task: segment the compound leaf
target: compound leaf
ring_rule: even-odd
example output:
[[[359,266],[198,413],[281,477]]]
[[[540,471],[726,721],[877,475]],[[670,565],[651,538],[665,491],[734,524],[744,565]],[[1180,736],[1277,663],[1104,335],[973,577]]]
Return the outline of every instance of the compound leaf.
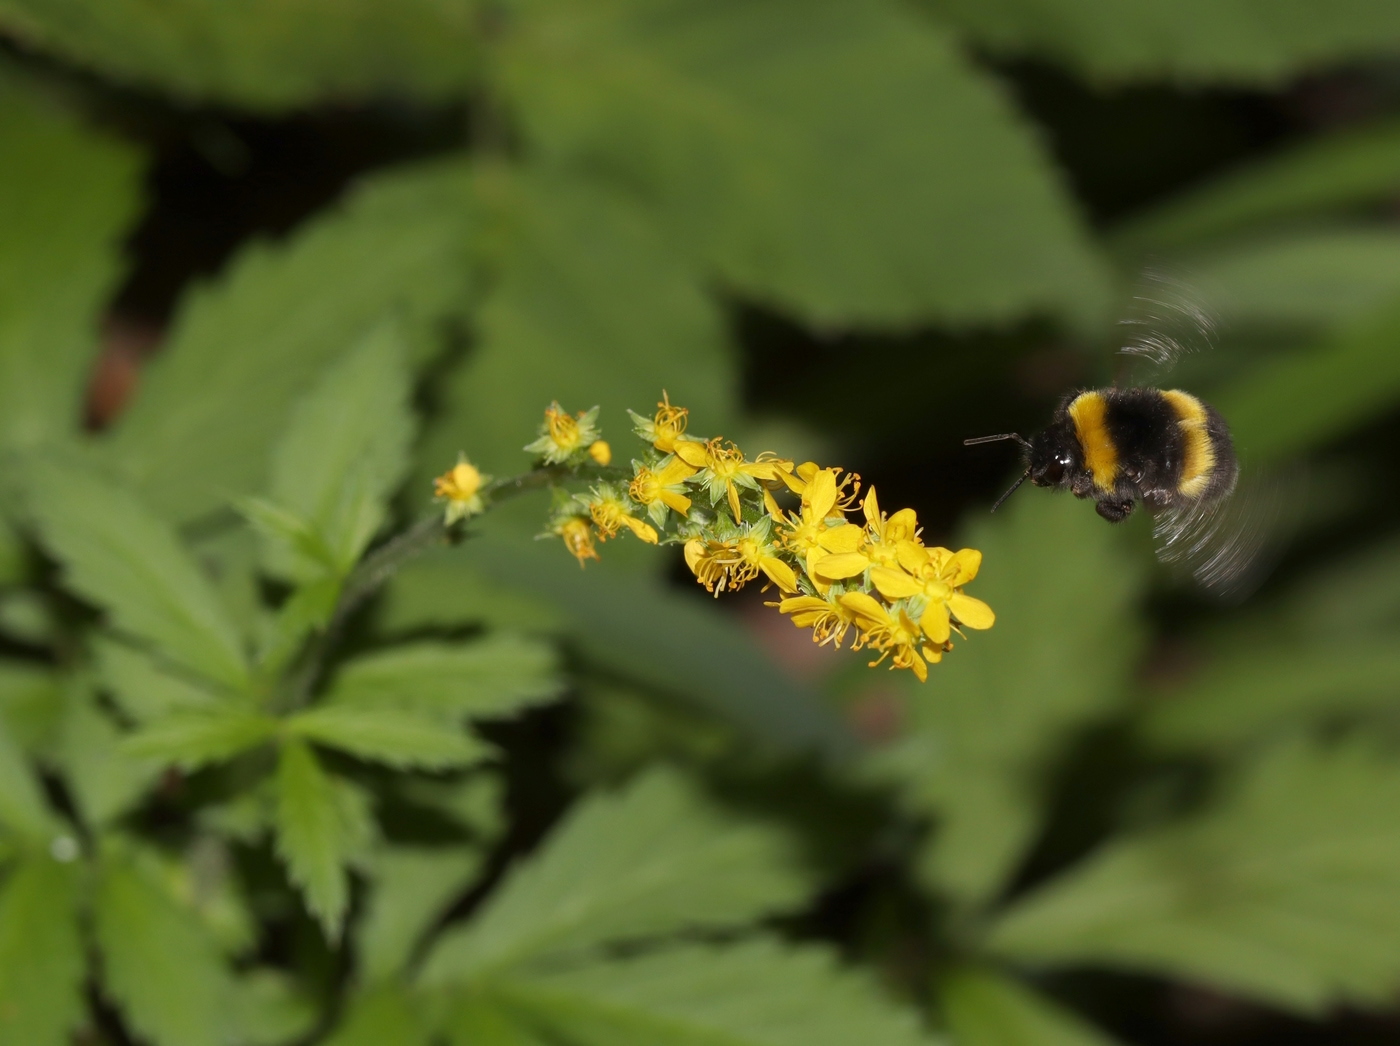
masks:
[[[287,732],[368,760],[399,768],[444,769],[467,766],[490,756],[494,748],[455,725],[435,717],[407,715],[401,711],[328,706],[300,713],[286,720],[285,728]]]
[[[33,855],[12,869],[0,884],[0,1046],[68,1046],[71,1033],[86,1014],[82,990],[85,964],[84,951],[78,925],[80,889],[79,871],[76,865],[59,863],[46,856]]]

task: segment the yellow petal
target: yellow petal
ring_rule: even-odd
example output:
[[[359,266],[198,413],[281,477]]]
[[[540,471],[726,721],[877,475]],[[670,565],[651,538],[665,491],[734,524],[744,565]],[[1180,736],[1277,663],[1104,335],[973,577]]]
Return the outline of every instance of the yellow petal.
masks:
[[[871,485],[863,501],[863,513],[868,523],[872,524],[876,524],[880,517],[880,512],[875,487]]]
[[[897,559],[901,566],[911,574],[918,574],[930,560],[930,552],[914,542],[905,540],[897,543],[896,550]]]
[[[916,653],[911,653],[912,662],[910,666],[913,672],[921,683],[926,682],[928,677],[928,671],[927,666],[923,659]]]
[[[674,447],[674,454],[687,464],[699,469],[706,466],[708,459],[708,452],[705,444],[690,440],[678,440]]]
[[[795,574],[789,565],[776,557],[766,556],[760,559],[759,566],[766,576],[784,592],[793,592],[797,590],[797,580]]]
[[[893,514],[888,521],[886,533],[886,539],[891,541],[914,540],[917,528],[917,516],[912,508],[904,508]]]
[[[860,553],[845,553],[824,556],[815,563],[815,571],[822,576],[834,580],[847,579],[861,574],[870,564],[869,558]]]
[[[647,543],[658,544],[658,535],[656,530],[646,522],[631,516],[622,516],[621,521],[640,539]]]
[[[808,485],[802,496],[804,515],[812,519],[823,519],[828,515],[836,500],[837,489],[835,473],[830,470],[820,470]]]
[[[683,495],[662,489],[657,496],[665,504],[681,515],[686,517],[692,504],[691,499]]]
[[[785,515],[770,491],[766,487],[763,491],[763,497],[765,508],[771,517],[779,521],[785,521]]]
[[[982,561],[982,553],[977,549],[965,548],[952,555],[947,563],[943,565],[941,571],[949,584],[954,587],[959,587],[974,579],[977,575]]]
[[[948,598],[948,609],[962,625],[979,630],[991,628],[995,621],[995,615],[989,605],[978,599],[954,591]]]
[[[677,456],[673,456],[667,462],[663,468],[656,474],[658,482],[663,486],[671,486],[687,479],[694,475],[697,469]]]
[[[923,590],[923,584],[902,571],[880,566],[871,567],[871,581],[884,597],[891,600],[901,599],[920,594]]]
[[[834,526],[820,534],[818,538],[818,544],[827,551],[833,553],[849,553],[857,551],[864,538],[863,528],[849,524]]]
[[[820,469],[816,462],[808,461],[797,466],[795,470],[797,475],[805,482],[810,482]]]
[[[689,568],[698,576],[698,571],[697,567],[703,555],[703,543],[698,539],[692,538],[685,543],[684,550],[684,558]]]
[[[932,602],[926,609],[920,619],[920,627],[929,640],[936,644],[941,644],[948,639],[951,631],[948,610],[945,604],[938,602]]]
[[[940,663],[943,657],[943,650],[940,648],[925,646],[922,650],[923,656],[931,663]]]
[[[727,484],[728,496],[728,502],[732,512],[734,520],[736,524],[742,522],[742,514],[739,494],[737,486],[732,481]]]
[[[784,598],[779,604],[780,612],[786,614],[815,610],[824,612],[830,608],[826,601],[812,596],[800,595]]]
[[[843,594],[840,598],[840,603],[858,617],[871,622],[886,625],[889,621],[888,613],[882,605],[871,596],[863,592],[852,592]]]

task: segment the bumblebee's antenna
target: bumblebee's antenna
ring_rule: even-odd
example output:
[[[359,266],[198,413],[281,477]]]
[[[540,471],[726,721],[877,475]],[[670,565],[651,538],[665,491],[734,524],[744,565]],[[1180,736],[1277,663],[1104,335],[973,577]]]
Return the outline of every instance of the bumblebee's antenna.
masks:
[[[1030,475],[1030,471],[1028,468],[1013,484],[994,504],[991,509],[993,513],[1021,486]]]
[[[994,435],[965,439],[963,445],[968,446],[1008,440],[1014,440],[1023,447],[1030,449],[1031,443],[1016,433],[1004,433]]]

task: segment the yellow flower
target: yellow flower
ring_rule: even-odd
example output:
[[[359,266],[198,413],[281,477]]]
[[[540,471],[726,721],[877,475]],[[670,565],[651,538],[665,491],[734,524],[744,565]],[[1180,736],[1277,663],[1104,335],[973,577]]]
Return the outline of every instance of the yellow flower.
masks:
[[[775,604],[780,612],[790,616],[795,626],[802,628],[810,627],[813,632],[813,641],[821,645],[832,643],[839,648],[844,640],[846,634],[856,620],[853,612],[841,603],[840,598],[822,598],[805,594],[786,598]]]
[[[659,541],[657,531],[650,525],[631,514],[632,504],[607,485],[595,489],[588,501],[591,516],[598,531],[598,540],[605,541],[615,536],[624,525],[640,539],[648,543],[655,544]]]
[[[674,443],[675,454],[686,463],[700,470],[698,481],[707,487],[713,504],[722,494],[726,494],[735,524],[742,522],[739,488],[759,490],[759,480],[776,481],[792,464],[765,453],[753,462],[746,462],[742,451],[735,445],[717,438],[706,442],[679,440]]]
[[[924,647],[919,625],[912,621],[902,607],[893,613],[868,594],[861,592],[849,592],[840,597],[841,602],[855,617],[860,633],[853,647],[854,651],[866,646],[881,652],[881,657],[869,663],[871,668],[879,664],[887,657],[891,657],[891,668],[910,668],[921,682],[927,680],[927,667],[925,658],[936,663],[942,659],[942,649]]]
[[[567,551],[578,560],[581,568],[585,567],[587,559],[600,560],[596,549],[593,527],[587,518],[579,516],[572,516],[559,521],[554,528],[554,533],[561,537]]]
[[[634,423],[634,430],[663,454],[673,453],[677,441],[686,431],[688,420],[688,408],[671,406],[668,394],[663,391],[663,400],[657,403],[658,411],[653,419],[647,419],[629,410]]]
[[[882,596],[890,600],[912,599],[925,605],[918,619],[920,627],[932,643],[941,645],[949,639],[952,622],[976,629],[988,629],[994,624],[995,614],[985,602],[963,594],[961,587],[976,577],[982,557],[977,549],[963,549],[956,553],[942,548],[928,548],[903,540],[898,547],[899,569],[882,566],[871,567],[871,580]]]
[[[696,473],[696,469],[674,456],[666,458],[657,471],[640,464],[629,486],[629,494],[636,503],[646,508],[652,520],[659,526],[664,525],[668,507],[684,518],[689,513],[692,502],[683,492],[684,482]]]
[[[784,593],[797,592],[797,578],[791,567],[777,556],[777,548],[772,544],[765,522],[744,529],[732,540],[691,538],[686,544],[684,551],[686,561],[699,583],[716,596],[725,590],[736,591],[761,572]]]
[[[483,511],[485,507],[479,491],[492,478],[484,475],[461,454],[456,465],[434,481],[434,491],[436,499],[446,501],[445,524],[449,526],[462,519]]]
[[[839,580],[858,576],[873,565],[894,566],[898,564],[898,545],[905,541],[918,543],[919,529],[915,512],[908,508],[902,509],[887,518],[880,509],[875,488],[871,486],[863,501],[863,513],[865,517],[864,542],[859,548],[848,552],[836,552],[820,560],[817,567],[824,579]]]
[[[855,477],[849,474],[845,481],[838,482],[838,469],[817,470],[804,482],[800,510],[790,516],[784,515],[771,500],[766,500],[770,513],[787,527],[780,532],[785,544],[804,559],[808,575],[820,588],[824,585],[819,569],[820,562],[831,554],[848,554],[856,551],[865,537],[862,528],[847,523],[844,518],[845,501],[849,501],[851,495],[839,500],[842,488]]]
[[[598,406],[574,416],[564,411],[556,400],[546,409],[544,422],[540,430],[540,437],[525,447],[525,451],[541,454],[546,464],[558,464],[567,462],[571,457],[592,447],[598,438],[596,420],[599,410]]]
[[[610,464],[612,457],[610,445],[604,440],[599,439],[592,442],[588,448],[588,454],[599,466],[606,466]]]

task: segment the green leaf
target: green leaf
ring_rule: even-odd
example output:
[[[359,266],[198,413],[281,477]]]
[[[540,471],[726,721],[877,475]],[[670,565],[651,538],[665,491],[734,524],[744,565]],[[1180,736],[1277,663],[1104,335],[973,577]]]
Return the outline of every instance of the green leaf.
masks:
[[[385,984],[362,989],[351,996],[346,1015],[330,1035],[321,1041],[322,1046],[385,1046],[391,1042],[395,1046],[429,1046],[430,1033],[425,1021],[421,1002],[413,997],[401,985]],[[479,1046],[495,1046],[490,1043],[483,1043]]]
[[[240,690],[248,684],[248,671],[237,633],[204,576],[168,526],[157,518],[130,492],[90,469],[57,458],[41,458],[28,465],[25,483],[27,503],[46,546],[64,566],[66,583],[78,594],[107,610],[116,628],[155,645],[163,655],[209,680]]]
[[[54,824],[34,774],[24,754],[14,743],[4,724],[0,722],[0,826],[16,833],[36,838],[45,838],[53,832]]]
[[[561,973],[511,978],[496,989],[514,1010],[579,1046],[850,1046],[859,1042],[883,1046],[927,1046],[938,1041],[921,1031],[915,1012],[887,1000],[868,976],[842,968],[827,950],[814,947],[793,947],[762,939],[734,945],[689,945],[609,962],[599,962]]]
[[[137,723],[144,724],[177,711],[210,710],[215,703],[215,697],[208,691],[163,669],[156,659],[138,649],[105,637],[98,637],[94,645],[96,668],[100,682],[110,693],[122,712]]]
[[[357,935],[357,968],[368,982],[391,978],[403,971],[426,932],[443,916],[478,875],[484,863],[484,852],[476,847],[391,847],[376,855],[372,875],[373,885],[366,914]]]
[[[964,543],[984,552],[983,570],[970,589],[997,611],[995,628],[973,636],[937,668],[937,701],[920,690],[908,700],[913,730],[874,761],[874,772],[898,786],[903,804],[914,813],[937,818],[938,826],[920,861],[920,875],[929,885],[975,903],[998,892],[1038,829],[1045,800],[1044,777],[1072,734],[1106,715],[1124,696],[1140,633],[1132,613],[1143,575],[1115,533],[1085,504],[1069,498],[1036,497],[1033,493],[1012,501],[997,516],[978,520],[964,536]]]
[[[483,848],[494,844],[504,832],[508,823],[504,807],[505,787],[501,777],[493,772],[477,772],[461,780],[448,781],[402,778],[398,782],[398,791],[406,801],[433,810],[469,831],[474,842]]]
[[[61,864],[43,856],[32,856],[12,870],[0,884],[0,1046],[69,1046],[71,1033],[85,1016],[86,1008],[82,992],[85,962],[78,922],[79,890],[78,868],[72,864]]]
[[[7,731],[19,747],[32,754],[42,754],[51,746],[61,724],[63,704],[59,677],[51,668],[34,663],[0,659],[0,733]]]
[[[121,239],[139,204],[139,160],[133,149],[82,128],[52,100],[22,91],[5,77],[0,79],[0,196],[0,228],[6,230],[0,244],[0,447],[31,446],[76,433],[83,422],[83,399],[97,347],[97,321],[121,274]]]
[[[1276,227],[1283,221],[1343,214],[1389,199],[1400,176],[1400,121],[1393,120],[1321,137],[1310,137],[1256,161],[1246,163],[1135,218],[1113,231],[1112,242],[1123,254],[1139,256],[1154,252],[1195,247],[1205,242],[1255,228]]]
[[[715,425],[729,419],[737,382],[720,312],[647,214],[625,199],[586,179],[493,169],[478,176],[478,190],[488,214],[511,233],[488,260],[496,275],[476,322],[479,342],[442,391],[444,411],[422,455],[429,468],[441,473],[464,449],[472,461],[496,476],[520,472],[530,458],[521,448],[532,439],[547,404],[556,399],[574,412],[601,404],[603,426],[628,427],[625,407],[645,407],[659,399],[663,388]]]
[[[1113,1039],[1036,993],[1010,979],[987,970],[961,969],[943,978],[939,987],[941,1008],[955,1046],[1112,1046]]]
[[[1228,84],[1281,87],[1284,81],[1332,65],[1390,54],[1400,39],[1400,14],[1392,7],[1359,0],[1270,2],[1266,0],[1190,0],[1123,3],[1079,0],[933,0],[929,7],[959,27],[974,43],[999,54],[1031,55],[1059,62],[1098,81],[1170,80],[1188,84]]]
[[[277,771],[277,821],[276,847],[293,883],[301,890],[307,905],[332,942],[338,940],[350,897],[346,863],[363,851],[374,831],[367,803],[344,782],[338,782],[322,769],[311,750],[302,742],[290,740],[283,744]]]
[[[212,940],[191,911],[178,906],[164,888],[147,878],[137,866],[110,846],[100,862],[94,904],[94,930],[102,961],[102,981],[106,994],[119,1006],[130,1029],[156,1046],[222,1046],[231,1008],[231,978]]]
[[[122,733],[89,693],[75,692],[70,695],[57,753],[67,786],[86,825],[98,828],[131,810],[160,775],[163,766],[158,762],[133,758],[121,748]]]
[[[552,1046],[553,1040],[547,1040],[539,1035],[520,1018],[515,1017],[498,1001],[478,995],[458,994],[442,1031],[451,1046]]]
[[[1400,399],[1400,355],[1393,351],[1400,332],[1400,300],[1392,299],[1385,308],[1347,325],[1312,348],[1283,354],[1253,369],[1216,393],[1212,402],[1230,422],[1237,445],[1248,449],[1255,460],[1274,459],[1297,453],[1335,438],[1379,416]]]
[[[293,979],[280,971],[265,968],[252,970],[236,981],[232,997],[233,1015],[232,1023],[238,1029],[236,1040],[239,1046],[284,1046],[287,1042],[300,1042],[317,1026],[320,1016],[315,1002],[300,990]]]
[[[268,741],[276,734],[279,725],[276,719],[256,713],[237,710],[228,710],[205,713],[193,712],[175,713],[158,720],[127,738],[122,747],[126,755],[136,758],[158,760],[192,770],[212,762],[223,761]]]
[[[481,639],[455,644],[425,642],[399,645],[349,661],[338,672],[326,698],[328,704],[376,710],[410,709],[433,716],[459,716],[473,719],[502,717],[554,698],[562,687],[556,654],[549,644],[505,633],[497,633]]]
[[[1328,750],[1292,745],[1278,748],[1240,774],[1213,807],[1184,821],[1117,839],[1087,861],[1018,902],[991,930],[990,945],[999,953],[1025,962],[1124,967],[1202,982],[1316,1016],[1339,1004],[1388,1005],[1400,976],[1400,772],[1393,760],[1353,745]]]
[[[285,729],[289,735],[302,737],[362,758],[398,768],[445,769],[467,766],[492,756],[495,749],[475,736],[437,717],[407,715],[400,711],[329,706],[300,713],[286,720]]]
[[[174,94],[186,103],[210,103],[273,111],[320,103],[334,105],[382,94],[439,99],[465,90],[474,71],[476,9],[466,2],[422,0],[248,0],[234,7],[183,0],[153,5],[142,0],[108,0],[99,4],[76,0],[4,0],[0,5],[0,27],[30,48],[47,51],[124,83]]]
[[[301,650],[307,637],[325,627],[332,618],[343,587],[342,579],[332,576],[310,582],[297,588],[282,604],[266,630],[259,647],[258,668],[264,678],[273,679],[287,667]]]
[[[584,949],[611,941],[660,935],[689,928],[733,925],[801,903],[811,885],[797,865],[791,839],[773,827],[735,818],[712,806],[688,782],[670,771],[653,771],[617,794],[594,796],[582,802],[550,836],[537,853],[517,867],[474,919],[445,933],[428,958],[423,976],[429,984],[458,983],[553,953]]]
[[[336,357],[391,316],[406,323],[416,360],[436,348],[436,321],[469,306],[469,187],[460,163],[446,162],[384,174],[370,181],[345,203],[276,246],[259,244],[243,250],[222,277],[185,300],[159,356],[145,369],[139,393],[114,429],[110,451],[161,512],[180,522],[201,516],[235,498],[264,491],[271,447],[286,424],[292,408]]]
[[[269,491],[274,502],[305,520],[328,552],[333,570],[342,576],[349,571],[383,521],[388,497],[404,473],[415,424],[409,407],[410,381],[402,332],[394,325],[387,324],[375,329],[342,359],[333,364],[294,410],[288,428],[273,451]],[[324,564],[312,564],[310,578],[324,571]],[[306,568],[292,573],[306,579]]]
[[[1035,309],[1096,316],[1107,304],[1105,275],[1046,156],[997,86],[963,57],[938,28],[897,2],[845,3],[838,0],[675,0],[660,4],[620,0],[581,6],[552,0],[525,2],[502,43],[501,78],[535,150],[553,163],[608,173],[653,205],[672,241],[717,271],[724,285],[822,324],[906,325],[934,318],[957,323],[1000,320]]]

